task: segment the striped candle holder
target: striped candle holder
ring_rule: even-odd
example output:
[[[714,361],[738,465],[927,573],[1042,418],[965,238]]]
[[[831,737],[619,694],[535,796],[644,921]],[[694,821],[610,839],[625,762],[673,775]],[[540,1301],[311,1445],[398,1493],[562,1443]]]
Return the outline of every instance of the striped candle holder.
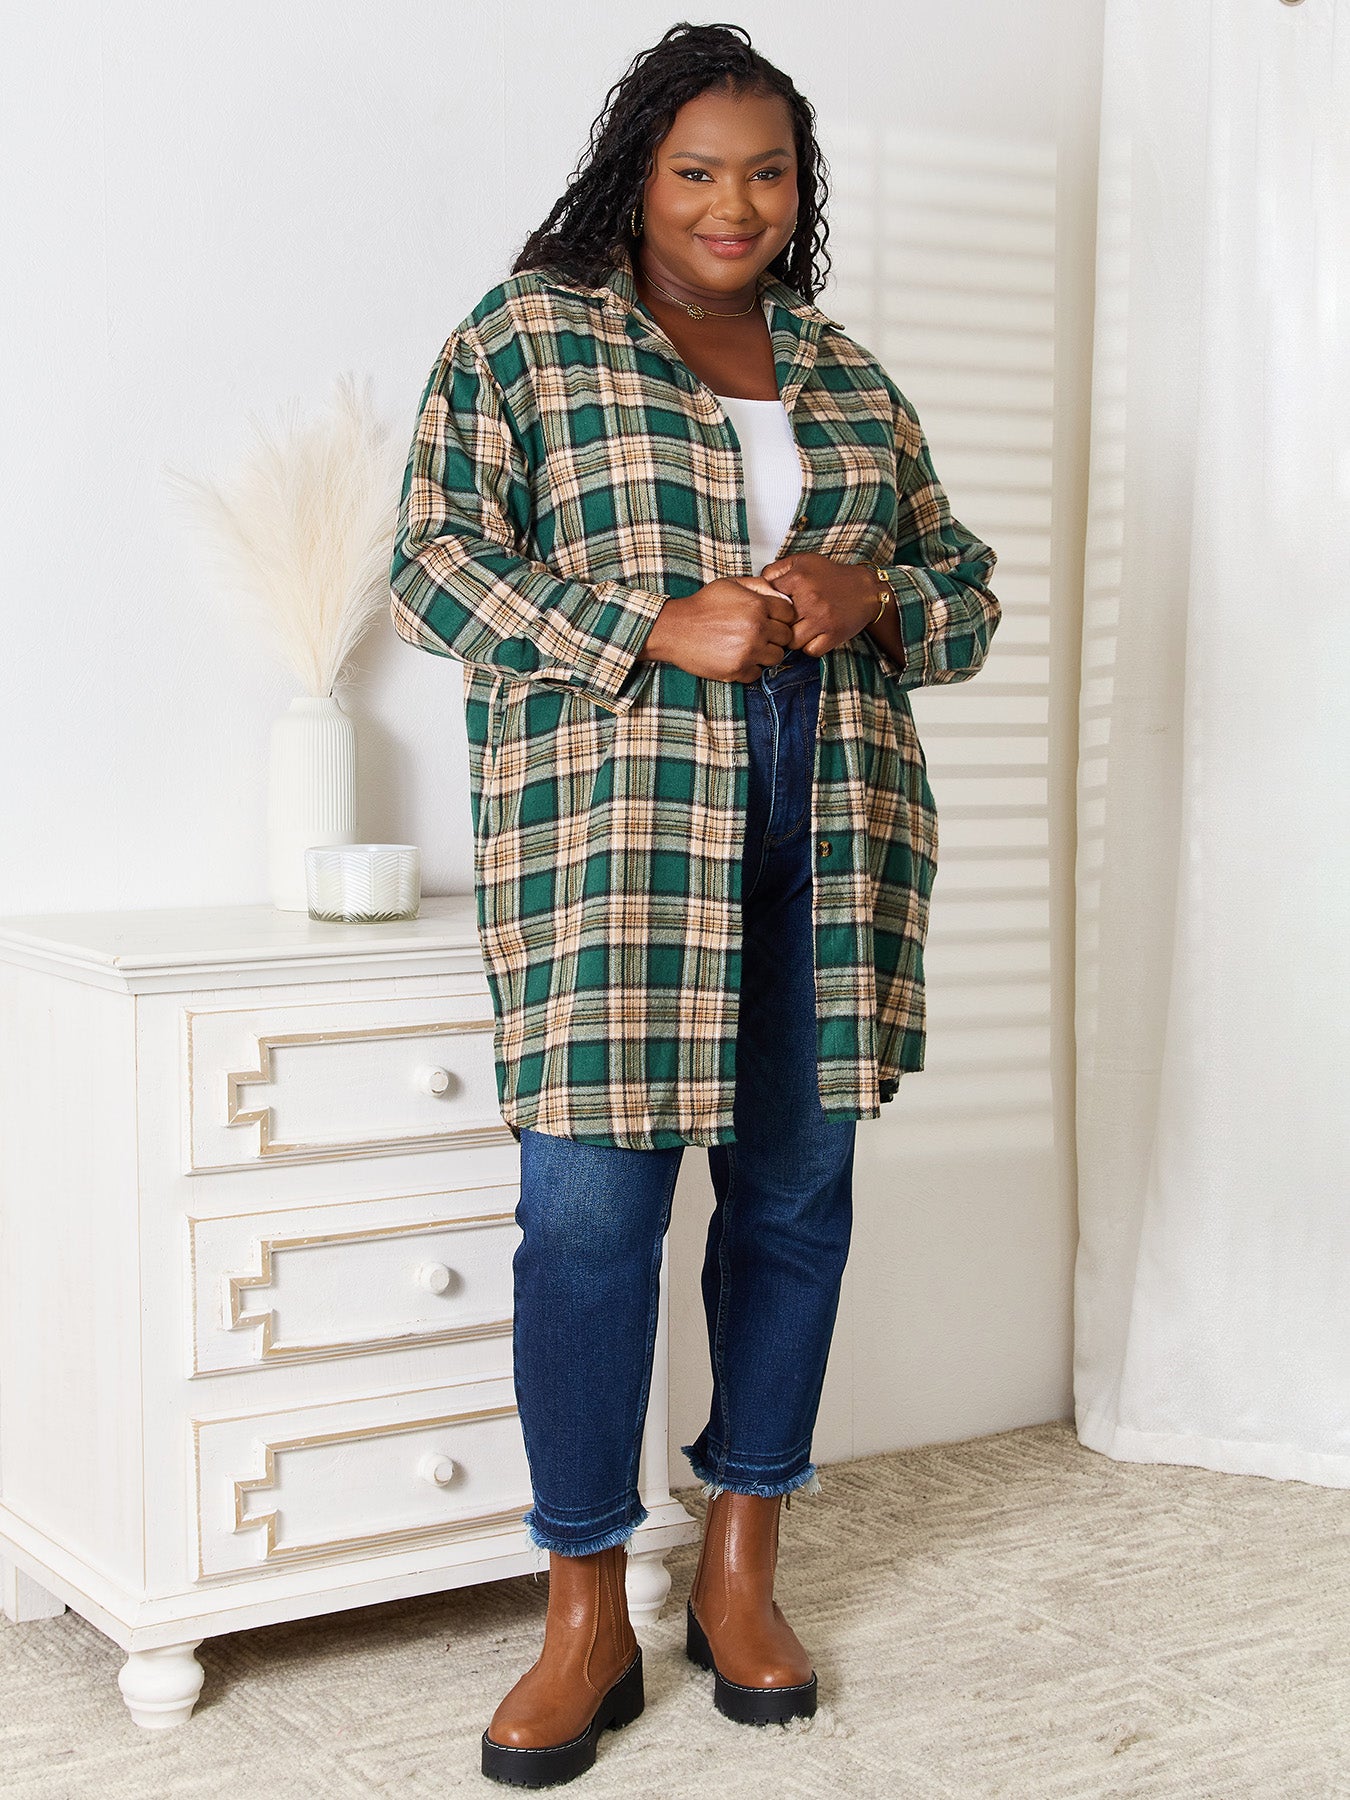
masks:
[[[309,917],[315,920],[333,922],[386,922],[416,918],[420,904],[420,860],[418,846],[402,844],[339,844],[308,847],[305,854]]]

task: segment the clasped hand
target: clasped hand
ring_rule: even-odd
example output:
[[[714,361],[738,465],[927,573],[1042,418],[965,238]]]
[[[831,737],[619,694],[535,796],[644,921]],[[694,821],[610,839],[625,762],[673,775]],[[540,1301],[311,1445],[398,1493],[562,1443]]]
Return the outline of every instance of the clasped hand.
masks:
[[[792,600],[796,615],[790,645],[812,656],[820,656],[853,638],[876,616],[878,605],[877,581],[873,569],[866,563],[845,563],[817,553],[799,552],[770,564],[762,570],[760,578]]]
[[[817,657],[853,638],[877,614],[876,576],[868,565],[847,563],[804,551],[769,564],[760,576],[720,577],[688,596],[665,600],[640,654],[640,660],[669,661],[691,673],[711,679],[754,682],[765,668],[775,666],[791,647]]]

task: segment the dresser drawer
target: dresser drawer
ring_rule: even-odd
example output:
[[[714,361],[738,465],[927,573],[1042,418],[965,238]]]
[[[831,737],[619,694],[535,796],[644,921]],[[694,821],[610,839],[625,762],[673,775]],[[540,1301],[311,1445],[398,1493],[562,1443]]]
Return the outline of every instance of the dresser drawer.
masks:
[[[188,1219],[194,1376],[510,1334],[513,1299],[512,1259],[521,1234],[513,1216],[520,1186],[511,1183],[363,1201]]]
[[[258,1574],[309,1560],[379,1553],[435,1540],[524,1532],[520,1522],[531,1501],[529,1475],[510,1377],[241,1416],[193,1418],[197,1579]]]
[[[475,991],[406,999],[351,999],[228,1010],[189,1010],[184,1013],[184,1048],[187,1094],[186,1169],[189,1173],[299,1161],[318,1161],[510,1138],[498,1107],[493,1051],[493,1019],[489,996]]]

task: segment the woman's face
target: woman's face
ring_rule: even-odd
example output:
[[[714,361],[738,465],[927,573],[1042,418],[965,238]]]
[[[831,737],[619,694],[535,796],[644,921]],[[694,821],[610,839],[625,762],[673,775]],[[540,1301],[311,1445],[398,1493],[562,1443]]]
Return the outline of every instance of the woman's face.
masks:
[[[715,297],[749,291],[758,275],[792,240],[798,211],[797,168],[791,113],[781,95],[734,94],[720,87],[706,91],[679,108],[669,132],[656,148],[652,173],[645,184],[638,255],[642,270],[678,290]]]

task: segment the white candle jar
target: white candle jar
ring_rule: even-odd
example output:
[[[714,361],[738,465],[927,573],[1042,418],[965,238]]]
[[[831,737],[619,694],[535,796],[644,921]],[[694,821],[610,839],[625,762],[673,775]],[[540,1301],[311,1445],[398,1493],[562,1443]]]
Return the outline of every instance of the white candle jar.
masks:
[[[341,844],[311,846],[304,851],[309,915],[314,920],[333,922],[384,922],[416,918],[420,904],[420,860],[418,846],[402,844]]]

